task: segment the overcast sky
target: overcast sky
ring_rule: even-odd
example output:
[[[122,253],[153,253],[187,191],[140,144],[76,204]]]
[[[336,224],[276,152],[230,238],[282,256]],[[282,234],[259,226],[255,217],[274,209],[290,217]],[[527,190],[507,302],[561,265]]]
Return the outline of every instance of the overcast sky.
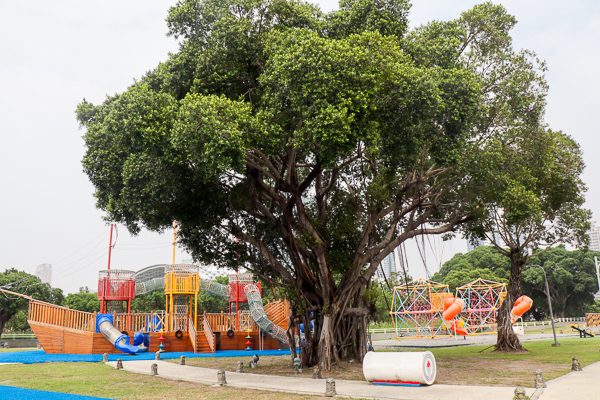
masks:
[[[107,94],[119,93],[178,48],[175,39],[165,37],[167,9],[177,2],[166,0],[45,1],[33,0],[28,2],[0,1],[0,213],[2,226],[0,230],[0,270],[13,267],[33,273],[40,263],[52,263],[54,271],[52,284],[69,294],[84,285],[95,291],[99,269],[106,269],[110,230],[102,219],[103,213],[95,208],[92,186],[82,171],[83,141],[74,116],[75,107],[84,98],[96,104],[102,102]],[[501,1],[519,22],[513,33],[514,47],[533,50],[548,63],[547,77],[550,87],[546,119],[553,129],[559,129],[573,136],[582,146],[587,167],[583,177],[588,186],[587,205],[599,219],[598,202],[600,194],[600,158],[597,154],[599,93],[598,66],[600,59],[600,1],[570,1]],[[138,270],[148,265],[172,262],[172,231],[162,235],[146,232],[132,238],[122,227],[112,257],[111,268]],[[411,26],[417,26],[432,20],[452,20],[479,1],[414,0],[411,15]],[[445,261],[457,252],[466,252],[466,241],[457,239],[443,244],[438,237],[425,242],[427,267],[432,273],[438,270],[440,260]],[[414,243],[407,246],[410,257],[409,273],[414,277],[426,276],[419,252]],[[337,7],[337,1],[320,1],[325,12]],[[190,258],[178,249],[177,262]]]

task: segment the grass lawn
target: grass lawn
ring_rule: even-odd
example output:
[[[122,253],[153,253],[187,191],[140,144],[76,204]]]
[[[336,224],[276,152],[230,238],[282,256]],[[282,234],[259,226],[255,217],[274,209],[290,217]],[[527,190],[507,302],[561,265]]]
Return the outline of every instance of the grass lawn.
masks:
[[[0,352],[14,352],[29,351],[40,350],[36,348],[17,348],[13,349],[9,348],[5,349],[6,348],[0,348]]]
[[[429,349],[435,356],[438,368],[436,382],[441,384],[487,386],[533,386],[533,370],[542,369],[546,380],[553,379],[570,372],[572,357],[577,355],[583,367],[600,360],[600,337],[583,339],[570,337],[572,338],[558,338],[562,346],[557,348],[550,347],[554,340],[527,341],[524,345],[530,352],[518,354],[498,354],[489,349],[481,353],[487,346],[471,346]],[[188,365],[231,371],[235,371],[238,361],[243,361],[245,365],[244,370],[249,373],[290,376],[297,376],[291,367],[290,356],[269,356],[261,357],[256,369],[250,369],[246,366],[251,357],[250,353],[248,357],[212,359],[208,358],[186,359]],[[338,366],[334,366],[331,371],[322,373],[323,378],[332,377],[339,379],[364,380],[361,364],[344,361]],[[301,377],[310,377],[313,369],[304,369]],[[409,351],[420,351],[418,348]],[[178,360],[168,360],[172,362],[178,362]]]
[[[546,380],[553,379],[570,372],[572,357],[577,356],[582,366],[588,365],[600,361],[600,338],[596,337],[583,339],[571,337],[569,338],[559,338],[560,347],[555,348],[551,347],[553,340],[530,341],[523,344],[529,352],[519,354],[503,353],[494,353],[489,349],[481,353],[487,346],[476,346],[436,349],[431,350],[435,355],[438,367],[437,383],[473,385],[508,386],[522,386],[531,387],[533,383],[533,370],[541,369]]]
[[[279,400],[326,399],[322,397],[263,391],[204,385],[196,383],[168,380],[163,378],[137,374],[125,371],[118,371],[102,363],[79,363],[53,363],[22,365],[0,365],[0,385],[16,386],[25,388],[116,399],[219,399],[254,400]]]

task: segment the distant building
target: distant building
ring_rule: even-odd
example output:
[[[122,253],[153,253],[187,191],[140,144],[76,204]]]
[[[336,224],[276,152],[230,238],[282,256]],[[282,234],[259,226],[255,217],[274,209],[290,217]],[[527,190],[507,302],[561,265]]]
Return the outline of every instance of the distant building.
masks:
[[[485,241],[481,239],[475,239],[472,241],[468,239],[467,240],[467,252],[469,252],[477,248],[478,247],[486,245]]]
[[[41,264],[36,267],[36,276],[39,277],[42,282],[42,283],[46,283],[51,284],[52,272],[52,266],[51,264],[43,263],[45,264]]]
[[[389,279],[393,273],[397,272],[396,264],[395,259],[395,249],[387,257],[383,259],[378,268],[376,274],[376,278],[383,280],[385,275],[385,278]]]
[[[591,221],[591,229],[585,233],[589,234],[588,235],[590,239],[589,249],[595,251],[600,251],[600,227],[595,227],[596,223],[595,221]]]

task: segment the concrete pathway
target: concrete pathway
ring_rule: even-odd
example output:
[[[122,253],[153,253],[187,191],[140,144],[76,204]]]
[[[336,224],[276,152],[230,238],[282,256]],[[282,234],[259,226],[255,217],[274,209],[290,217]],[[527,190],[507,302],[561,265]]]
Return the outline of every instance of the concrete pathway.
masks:
[[[600,362],[585,366],[581,372],[572,372],[556,379],[547,382],[547,388],[538,390],[532,399],[549,400],[581,399],[582,400],[600,400]]]
[[[497,340],[497,334],[491,335],[464,336],[452,337],[440,337],[433,339],[423,338],[413,339],[409,338],[395,339],[373,340],[373,346],[375,349],[396,348],[421,348],[425,349],[429,348],[442,347],[467,346],[474,345],[494,345]],[[549,333],[539,334],[529,334],[519,336],[519,340],[522,342],[541,340],[554,339],[551,329]],[[578,334],[569,333],[556,336],[559,341],[564,338],[579,337]]]
[[[501,387],[437,385],[418,387],[399,387],[374,385],[364,381],[342,380],[336,380],[336,391],[339,396],[369,399],[437,400],[454,399],[466,400],[503,399],[510,400],[514,395],[514,388]],[[308,378],[298,378],[253,374],[226,372],[227,386],[293,393],[321,395],[325,395],[325,379],[315,380]],[[124,361],[123,366],[126,371],[145,374],[150,374],[152,364],[157,363],[159,376],[168,379],[189,381],[212,385],[217,384],[217,370],[188,366],[182,366],[166,361],[140,360],[138,361]],[[107,362],[109,366],[116,367],[116,362]],[[529,388],[526,393],[533,394],[534,389]]]

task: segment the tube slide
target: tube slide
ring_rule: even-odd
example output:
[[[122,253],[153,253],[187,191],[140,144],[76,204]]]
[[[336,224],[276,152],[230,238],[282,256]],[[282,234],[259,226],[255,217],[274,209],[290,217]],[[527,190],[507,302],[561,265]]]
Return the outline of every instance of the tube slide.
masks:
[[[464,327],[464,322],[459,318],[458,320],[454,320],[457,316],[464,308],[465,304],[463,300],[459,298],[449,297],[444,299],[444,305],[443,303],[444,311],[442,317],[444,321],[444,325],[452,332],[456,334],[463,335],[467,335],[468,331]]]
[[[249,284],[245,286],[245,293],[248,300],[251,315],[257,325],[264,331],[277,340],[284,344],[289,346],[289,343],[286,331],[269,320],[264,310],[260,293],[257,286],[253,284]]]
[[[521,317],[525,312],[531,309],[533,303],[532,299],[527,296],[521,296],[516,300],[510,313],[511,317],[511,322],[514,324],[517,318]]]
[[[139,350],[139,346],[133,346],[129,344],[129,336],[118,331],[113,325],[113,314],[98,314],[96,322],[97,329],[107,340],[113,344],[116,349],[125,353],[136,354]]]

